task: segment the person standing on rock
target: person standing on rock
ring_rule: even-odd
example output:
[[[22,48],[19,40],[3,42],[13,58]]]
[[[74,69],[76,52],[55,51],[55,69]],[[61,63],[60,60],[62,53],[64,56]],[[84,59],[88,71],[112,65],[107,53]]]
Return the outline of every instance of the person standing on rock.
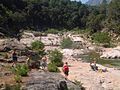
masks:
[[[68,63],[66,61],[65,64],[63,66],[63,68],[62,68],[65,75],[65,79],[67,79],[69,74],[69,70]]]
[[[12,62],[13,60],[12,68],[15,64],[16,65],[18,57],[17,56],[16,50],[13,50],[12,57]]]
[[[47,57],[45,57],[47,56],[43,57],[42,62],[42,69],[45,70],[47,66]]]
[[[28,57],[26,60],[26,64],[31,71],[31,61],[30,57],[31,57],[28,53],[27,57]]]

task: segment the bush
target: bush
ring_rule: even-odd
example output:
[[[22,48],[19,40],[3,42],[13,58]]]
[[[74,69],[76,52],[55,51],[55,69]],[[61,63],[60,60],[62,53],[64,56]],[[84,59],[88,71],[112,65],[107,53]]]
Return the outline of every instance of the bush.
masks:
[[[57,66],[53,63],[49,63],[48,66],[48,71],[53,72],[60,72],[60,71]]]
[[[94,34],[93,35],[92,37],[95,42],[105,44],[106,43],[110,43],[111,39],[108,35],[108,33],[102,32],[98,32]]]
[[[32,48],[32,51],[33,49],[36,53],[35,56],[33,54],[31,57],[34,56],[33,58],[35,59],[39,58],[37,59],[40,59],[46,54],[44,48],[44,44],[40,41],[36,41],[31,44]],[[35,58],[34,58],[34,57],[35,57]]]
[[[54,34],[58,34],[60,32],[56,29],[49,29],[45,32],[47,33]]]
[[[67,38],[63,38],[63,40],[61,42],[61,48],[72,48],[73,44],[73,42],[69,37]]]
[[[33,43],[32,41],[31,47],[32,45],[32,49],[36,51],[43,50],[44,48],[44,44],[40,41],[34,41]]]
[[[14,74],[22,76],[27,76],[29,71],[28,66],[24,64],[25,65],[19,65],[21,64],[17,65],[17,66],[12,68],[12,70],[14,73]]]
[[[53,63],[57,66],[63,66],[63,61],[62,63],[63,55],[60,51],[59,51],[56,49],[49,54],[49,58],[51,61],[51,63]]]
[[[21,76],[20,75],[16,75],[14,78],[17,83],[19,83],[23,80],[21,80]]]

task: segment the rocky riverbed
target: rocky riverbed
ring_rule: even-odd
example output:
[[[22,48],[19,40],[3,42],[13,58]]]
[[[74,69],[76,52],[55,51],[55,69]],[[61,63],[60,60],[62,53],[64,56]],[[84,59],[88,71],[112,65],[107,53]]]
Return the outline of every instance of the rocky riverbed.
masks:
[[[96,72],[91,70],[90,65],[89,67],[89,63],[79,61],[65,60],[64,61],[64,62],[68,62],[70,67],[70,73],[68,78],[73,81],[76,80],[80,81],[84,84],[83,85],[86,89],[87,90],[120,90],[120,71],[118,70],[113,69],[115,68],[110,68],[102,66],[103,65],[98,65],[98,68],[101,69],[107,68],[108,72],[102,72],[98,71]],[[61,73],[62,75],[64,74],[62,73]]]
[[[29,77],[25,83],[26,84],[25,88],[28,90],[63,90],[59,88],[61,87],[60,86],[61,80],[66,87],[62,87],[65,88],[70,88],[68,89],[75,88],[72,90],[80,90],[80,87],[76,86],[73,82],[76,80],[82,82],[86,90],[120,90],[120,71],[114,68],[110,68],[102,66],[103,65],[98,65],[99,69],[103,69],[107,68],[108,72],[102,72],[98,71],[96,72],[91,70],[89,63],[83,62],[81,58],[79,56],[83,54],[87,53],[90,51],[98,51],[96,50],[100,48],[93,45],[89,42],[85,40],[79,36],[76,37],[81,39],[78,39],[82,46],[82,49],[62,49],[59,47],[61,38],[60,36],[52,35],[51,34],[46,36],[39,36],[35,37],[32,33],[26,33],[29,34],[29,38],[28,36],[24,36],[20,41],[18,41],[15,39],[1,39],[0,42],[0,51],[8,51],[13,49],[16,48],[21,51],[22,50],[23,50],[30,46],[31,43],[36,40],[42,40],[46,46],[45,45],[45,50],[47,51],[57,49],[61,51],[63,53],[64,57],[63,62],[68,62],[70,66],[70,74],[68,78],[70,80],[65,80],[63,76],[61,76],[63,75],[62,70],[61,72],[62,75],[59,74],[52,73],[40,71],[34,71],[34,70],[30,72]],[[101,54],[101,58],[116,58],[116,54],[118,59],[120,54],[120,50],[119,46],[115,48],[106,49],[106,48],[99,49],[102,51]],[[11,72],[7,72],[7,75],[9,76],[5,76],[5,77],[1,79],[1,82],[4,82],[4,78],[11,76],[8,78],[11,78],[12,77],[12,82],[13,80],[11,73]],[[2,76],[6,75],[6,72],[1,72],[0,75]],[[21,57],[20,61],[24,60],[22,59],[26,60],[26,57]],[[74,41],[74,37],[70,36]],[[0,67],[2,67],[1,65]],[[61,70],[61,68],[59,69]],[[102,57],[103,56],[105,57]]]

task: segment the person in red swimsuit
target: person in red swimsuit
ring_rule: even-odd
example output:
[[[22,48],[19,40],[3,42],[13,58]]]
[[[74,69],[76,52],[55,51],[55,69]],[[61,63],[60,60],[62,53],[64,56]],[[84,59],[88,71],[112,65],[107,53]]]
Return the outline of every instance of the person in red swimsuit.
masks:
[[[66,61],[65,64],[63,66],[63,71],[65,75],[65,78],[66,80],[69,74],[69,70],[68,63]]]

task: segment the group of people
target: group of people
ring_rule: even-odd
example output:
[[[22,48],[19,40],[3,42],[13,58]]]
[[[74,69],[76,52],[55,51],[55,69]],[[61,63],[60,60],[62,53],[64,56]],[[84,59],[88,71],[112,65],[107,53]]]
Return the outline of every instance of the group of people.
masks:
[[[12,55],[12,62],[13,62],[12,66],[13,68],[16,64],[18,59],[18,55],[16,51],[17,50],[13,50]],[[69,69],[68,64],[69,63],[65,62],[62,69],[65,75],[66,80],[69,74]],[[41,65],[40,65],[43,70],[45,70],[47,66],[47,57],[46,56],[42,58],[42,60]],[[30,58],[28,57],[26,61],[26,64],[29,65],[30,63]]]
[[[98,66],[96,65],[96,61],[92,61],[94,62],[90,62],[90,66],[93,71],[98,71]]]
[[[93,71],[94,71],[107,72],[108,71],[107,68],[102,69],[98,69],[98,66],[96,65],[96,61],[92,61],[94,62],[90,62],[90,66]]]
[[[18,54],[16,50],[13,50],[11,57],[12,57],[12,63],[13,61],[12,67],[16,66],[18,59]],[[40,65],[42,69],[44,69],[45,70],[47,66],[47,57],[46,56],[42,58],[42,62],[40,64],[42,65]],[[29,55],[26,61],[26,63],[29,67],[30,63],[30,57]]]
[[[65,62],[62,68],[62,69],[63,70],[66,80],[69,74],[69,69],[68,62]],[[47,57],[46,56],[42,58],[42,60],[41,65],[40,65],[43,70],[45,70],[47,66]],[[12,66],[16,65],[17,60],[18,56],[17,58],[17,54],[16,50],[13,50],[12,57],[13,62]],[[93,71],[98,71],[98,66],[96,65],[96,61],[92,61],[91,63],[90,61],[90,66]],[[30,63],[30,59],[28,58],[27,60],[27,64],[29,64]],[[107,71],[107,69],[103,70],[101,71]]]

